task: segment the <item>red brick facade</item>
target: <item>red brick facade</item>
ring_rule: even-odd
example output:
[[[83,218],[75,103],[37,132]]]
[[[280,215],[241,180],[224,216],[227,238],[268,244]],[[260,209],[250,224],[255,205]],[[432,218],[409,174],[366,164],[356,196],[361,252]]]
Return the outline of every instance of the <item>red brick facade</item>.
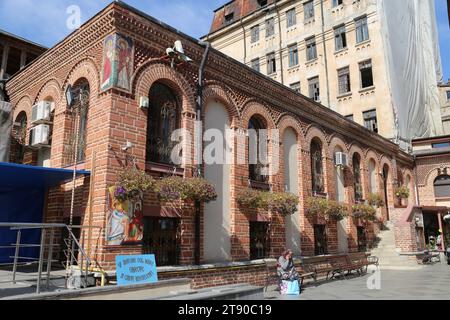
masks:
[[[141,253],[142,247],[113,247],[105,245],[105,236],[107,204],[107,188],[116,182],[116,174],[125,160],[121,148],[128,141],[134,145],[128,154],[135,158],[140,169],[146,168],[147,112],[139,108],[139,98],[148,95],[151,87],[157,80],[170,87],[182,101],[181,127],[193,132],[195,117],[196,84],[199,65],[205,49],[194,40],[162,25],[120,3],[113,3],[71,35],[9,81],[7,87],[17,117],[24,110],[30,120],[31,105],[44,99],[53,101],[56,107],[54,116],[50,166],[61,167],[67,165],[64,154],[73,129],[64,94],[67,87],[84,78],[90,85],[90,96],[87,131],[86,160],[77,167],[87,170],[94,171],[92,203],[88,204],[90,178],[77,180],[75,216],[81,216],[81,224],[88,225],[90,214],[93,225],[102,229],[101,233],[97,229],[92,233],[96,243],[95,257],[105,269],[113,268],[115,254]],[[393,210],[395,203],[394,189],[399,180],[398,171],[412,175],[413,158],[400,150],[398,146],[316,103],[261,75],[213,49],[206,63],[204,99],[206,105],[211,98],[219,101],[227,107],[232,130],[246,132],[250,118],[255,114],[264,119],[270,129],[280,129],[281,138],[286,127],[296,131],[298,141],[301,241],[303,255],[314,255],[314,221],[306,217],[304,204],[311,195],[311,179],[310,147],[313,139],[319,139],[323,146],[323,163],[327,193],[330,199],[337,199],[334,159],[335,148],[339,146],[352,159],[355,153],[360,154],[363,176],[364,198],[370,194],[368,164],[373,159],[376,164],[376,172],[381,173],[385,166],[390,170],[387,185],[388,209]],[[134,40],[134,64],[131,92],[115,89],[100,92],[100,78],[102,66],[103,42],[105,37],[116,33],[129,36]],[[236,193],[247,187],[248,165],[232,165],[230,178],[231,256],[234,261],[248,260],[250,251],[249,226],[251,218],[239,209],[236,200]],[[70,214],[71,183],[49,192],[44,222],[61,222]],[[181,219],[181,265],[194,264],[194,213],[192,205],[184,205],[179,215]],[[164,59],[166,49],[178,39],[182,40],[186,53],[194,60],[192,64],[174,68]],[[271,215],[271,257],[277,257],[285,248],[285,232],[283,218]],[[327,222],[329,252],[334,254],[339,252],[336,222]],[[154,195],[148,194],[145,198],[146,216],[162,216],[161,206]],[[346,171],[345,203],[355,203],[351,164]],[[350,218],[347,227],[350,251],[357,251],[357,223]],[[280,173],[270,177],[274,190],[284,190],[284,164],[280,163]],[[369,224],[369,241],[379,232],[378,224]],[[377,174],[377,187],[381,194],[384,190],[381,174]],[[185,166],[183,174],[188,177],[192,175],[192,166]],[[383,217],[387,219],[387,211],[383,209]]]

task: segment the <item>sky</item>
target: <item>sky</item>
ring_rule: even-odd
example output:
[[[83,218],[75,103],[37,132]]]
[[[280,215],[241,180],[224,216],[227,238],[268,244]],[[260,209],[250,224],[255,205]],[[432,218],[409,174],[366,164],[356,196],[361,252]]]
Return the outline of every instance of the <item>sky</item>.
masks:
[[[0,28],[47,47],[51,47],[73,31],[67,27],[68,16],[67,9],[72,5],[77,5],[80,9],[82,24],[110,3],[113,0],[0,0]],[[170,25],[193,37],[198,38],[208,33],[213,15],[213,10],[230,1],[227,0],[125,0],[125,2]],[[450,31],[447,14],[446,0],[435,0],[440,42],[441,54],[444,76],[444,80],[450,79]]]

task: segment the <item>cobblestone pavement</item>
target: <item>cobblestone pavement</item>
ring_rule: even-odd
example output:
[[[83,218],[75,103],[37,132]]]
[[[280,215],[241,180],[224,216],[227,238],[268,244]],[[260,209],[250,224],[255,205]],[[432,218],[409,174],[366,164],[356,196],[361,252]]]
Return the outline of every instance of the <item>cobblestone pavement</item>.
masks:
[[[362,277],[355,277],[345,280],[336,280],[325,283],[320,283],[316,288],[313,284],[305,286],[303,293],[299,297],[285,296],[281,296],[275,289],[275,287],[270,287],[266,295],[266,299],[293,300],[450,300],[450,266],[443,262],[442,263],[423,267],[418,270],[380,270],[378,279],[376,279],[377,275],[373,274],[375,268],[369,269],[369,273]],[[379,287],[372,290],[368,289],[368,283],[373,287]]]

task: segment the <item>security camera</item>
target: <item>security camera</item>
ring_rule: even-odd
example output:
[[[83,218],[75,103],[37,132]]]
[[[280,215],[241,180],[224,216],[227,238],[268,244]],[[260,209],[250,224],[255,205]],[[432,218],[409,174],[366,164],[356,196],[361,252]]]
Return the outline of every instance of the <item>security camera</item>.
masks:
[[[128,140],[126,144],[123,148],[122,146],[122,151],[126,152],[127,151],[133,147],[133,144],[130,142]]]

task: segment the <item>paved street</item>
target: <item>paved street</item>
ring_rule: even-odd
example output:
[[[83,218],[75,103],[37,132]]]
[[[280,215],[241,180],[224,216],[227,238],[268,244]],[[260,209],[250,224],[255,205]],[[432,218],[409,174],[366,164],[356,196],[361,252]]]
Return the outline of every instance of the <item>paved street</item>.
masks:
[[[266,296],[269,299],[294,300],[398,300],[450,300],[450,267],[446,263],[442,263],[431,266],[426,266],[418,270],[381,270],[380,275],[380,290],[369,290],[367,285],[368,279],[372,280],[371,274],[362,277],[345,280],[337,280],[317,286],[306,286],[304,291],[300,297],[280,296],[278,292],[274,291],[275,287],[270,288]]]

